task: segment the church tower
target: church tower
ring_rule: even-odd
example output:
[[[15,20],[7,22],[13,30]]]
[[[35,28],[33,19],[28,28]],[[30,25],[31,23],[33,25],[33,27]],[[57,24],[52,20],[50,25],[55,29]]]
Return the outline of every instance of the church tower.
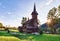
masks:
[[[37,19],[37,18],[38,12],[37,14],[35,3],[34,4],[34,8],[32,14],[31,12],[32,18],[33,19],[35,19],[33,20]]]

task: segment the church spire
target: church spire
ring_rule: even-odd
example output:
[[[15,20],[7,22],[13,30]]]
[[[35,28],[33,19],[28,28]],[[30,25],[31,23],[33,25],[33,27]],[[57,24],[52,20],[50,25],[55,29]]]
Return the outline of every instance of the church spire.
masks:
[[[38,15],[37,11],[36,10],[36,6],[34,2],[34,8],[32,14],[33,15]]]
[[[34,2],[34,11],[33,9],[34,13],[36,11],[36,7]]]

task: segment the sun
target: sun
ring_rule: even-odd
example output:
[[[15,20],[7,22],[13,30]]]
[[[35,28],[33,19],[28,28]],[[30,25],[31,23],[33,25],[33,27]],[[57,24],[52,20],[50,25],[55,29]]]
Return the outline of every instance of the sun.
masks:
[[[51,23],[51,19],[48,19],[47,22],[49,25]]]

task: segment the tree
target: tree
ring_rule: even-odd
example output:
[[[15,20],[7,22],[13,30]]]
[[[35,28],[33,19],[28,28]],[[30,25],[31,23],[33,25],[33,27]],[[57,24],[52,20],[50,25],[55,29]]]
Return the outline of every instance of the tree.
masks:
[[[60,28],[58,28],[57,30],[58,31],[56,32],[60,34]]]
[[[50,28],[52,33],[55,33],[56,31],[55,27],[54,26],[56,23],[56,18],[55,13],[56,15],[57,7],[56,9],[55,7],[51,9],[48,14],[47,20],[47,24],[49,28]]]
[[[1,29],[3,26],[3,24],[1,22],[0,25]]]
[[[21,24],[24,25],[24,23],[28,20],[26,19],[28,18],[24,17],[23,16]]]
[[[53,8],[49,11],[47,19],[51,19],[55,18],[55,13],[56,15],[57,8],[53,7],[55,8]]]
[[[25,25],[25,21],[26,23],[27,19],[28,18],[24,17],[22,19],[21,25],[22,23],[23,28]]]
[[[58,16],[60,16],[60,4],[58,7]]]
[[[56,19],[57,23],[60,23],[60,4],[57,9]]]

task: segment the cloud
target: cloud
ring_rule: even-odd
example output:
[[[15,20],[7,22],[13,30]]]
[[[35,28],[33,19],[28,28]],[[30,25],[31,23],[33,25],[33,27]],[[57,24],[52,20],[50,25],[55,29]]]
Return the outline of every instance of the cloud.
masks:
[[[7,12],[8,15],[13,14],[11,12]]]
[[[5,16],[0,16],[1,18],[5,18]]]
[[[54,0],[49,0],[46,4],[46,5],[50,5]]]

